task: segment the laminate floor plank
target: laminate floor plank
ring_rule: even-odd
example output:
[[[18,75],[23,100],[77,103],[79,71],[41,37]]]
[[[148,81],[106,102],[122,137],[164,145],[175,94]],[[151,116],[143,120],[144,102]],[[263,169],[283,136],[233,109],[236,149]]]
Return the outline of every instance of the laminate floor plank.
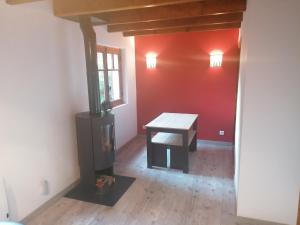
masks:
[[[249,224],[247,220],[237,219],[235,214],[236,210],[234,185],[233,180],[233,146],[208,143],[198,143],[196,152],[189,152],[190,171],[188,175],[179,170],[160,168],[147,169],[147,163],[146,142],[144,136],[139,136],[119,150],[116,159],[115,166],[115,173],[120,175],[136,177],[136,180],[114,207],[109,207],[88,203],[66,198],[62,198],[39,214],[25,225],[244,225]]]

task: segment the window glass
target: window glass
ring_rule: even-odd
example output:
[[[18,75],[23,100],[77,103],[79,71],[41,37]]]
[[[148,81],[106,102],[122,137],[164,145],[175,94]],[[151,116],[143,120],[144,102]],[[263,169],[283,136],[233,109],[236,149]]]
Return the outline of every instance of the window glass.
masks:
[[[122,87],[120,84],[122,80],[122,74],[120,69],[121,65],[120,49],[113,48],[102,46],[98,46],[97,58],[98,68],[99,85],[101,102],[102,103],[105,101],[110,101],[113,107],[119,105],[123,103],[123,98],[122,94],[123,92]]]
[[[119,68],[119,58],[117,54],[114,54],[114,69],[118,70]]]
[[[119,72],[117,71],[109,71],[108,74],[109,86],[110,100],[112,101],[121,99],[120,98],[120,87]]]
[[[102,104],[105,100],[105,82],[104,75],[104,71],[98,71],[99,81],[100,96],[101,102]]]
[[[114,100],[117,100],[121,98],[120,91],[120,80],[119,71],[113,71],[113,79],[112,77],[113,83],[113,92]]]
[[[103,61],[104,57],[103,59],[103,53],[99,52],[97,54],[98,70],[104,70],[104,59]]]
[[[112,69],[113,69],[113,58],[112,57],[113,55],[109,53],[107,55],[107,66],[109,70]]]

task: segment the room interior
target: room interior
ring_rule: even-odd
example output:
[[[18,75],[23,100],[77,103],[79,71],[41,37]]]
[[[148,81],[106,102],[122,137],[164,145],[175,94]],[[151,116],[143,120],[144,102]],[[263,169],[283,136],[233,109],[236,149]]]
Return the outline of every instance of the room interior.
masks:
[[[17,221],[24,224],[214,224],[222,225],[237,224],[280,224],[299,225],[300,152],[299,147],[300,106],[299,95],[300,29],[298,24],[300,5],[298,0],[283,1],[277,0],[182,0],[132,1],[28,0],[5,0],[0,3],[0,70],[1,134],[0,151],[0,222]],[[178,125],[190,122],[186,131]]]

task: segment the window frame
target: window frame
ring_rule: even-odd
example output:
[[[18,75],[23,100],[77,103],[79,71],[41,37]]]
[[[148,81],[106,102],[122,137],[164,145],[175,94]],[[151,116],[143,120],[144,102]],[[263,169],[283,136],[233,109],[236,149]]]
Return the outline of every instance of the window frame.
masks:
[[[99,75],[99,71],[103,71],[104,75],[104,85],[105,89],[104,91],[105,95],[105,99],[103,100],[111,102],[113,108],[114,107],[124,104],[123,87],[123,77],[122,68],[121,53],[121,49],[99,45],[97,45],[97,53],[102,53],[103,55],[103,69],[97,69]],[[118,71],[119,75],[119,83],[120,99],[114,100],[115,101],[110,101],[110,97],[109,78],[108,73],[111,71]],[[118,55],[118,69],[114,69],[114,56],[112,57],[112,61],[113,69],[108,69],[107,56],[108,54],[117,55]]]

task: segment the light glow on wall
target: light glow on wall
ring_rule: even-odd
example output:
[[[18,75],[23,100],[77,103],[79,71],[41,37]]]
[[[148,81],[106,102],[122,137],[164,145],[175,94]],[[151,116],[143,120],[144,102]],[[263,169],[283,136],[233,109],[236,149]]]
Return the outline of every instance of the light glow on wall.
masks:
[[[146,64],[148,69],[152,69],[156,68],[157,58],[157,54],[152,52],[151,53],[147,53],[146,56]]]
[[[210,66],[211,68],[220,67],[222,66],[223,55],[224,53],[220,50],[214,50],[210,52]]]

